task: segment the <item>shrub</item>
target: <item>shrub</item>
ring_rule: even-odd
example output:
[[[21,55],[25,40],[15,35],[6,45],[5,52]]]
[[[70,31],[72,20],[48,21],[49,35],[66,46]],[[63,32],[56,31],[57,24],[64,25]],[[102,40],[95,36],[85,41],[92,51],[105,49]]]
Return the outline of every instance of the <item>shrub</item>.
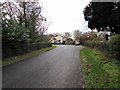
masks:
[[[84,45],[92,48],[96,48],[102,50],[107,50],[107,44],[104,40],[104,42],[100,41],[102,42],[98,41],[87,41],[83,43],[85,44]]]
[[[93,39],[91,40],[93,41],[102,41],[102,39],[98,37],[97,37]]]
[[[120,60],[120,35],[114,35],[116,36],[112,36],[108,42],[107,44],[108,46],[108,52],[110,55],[111,56],[115,59]]]
[[[40,42],[38,43],[3,43],[2,46],[2,57],[3,59],[6,58],[14,56],[21,55],[25,53],[27,53],[33,51],[38,50],[42,48],[49,47],[51,47],[53,45],[49,42]]]
[[[119,57],[120,53],[120,35],[114,35],[116,36],[112,36],[109,41],[108,39],[108,42],[104,41],[86,41],[84,42],[84,46],[89,46],[87,47],[95,48],[106,51],[109,55],[110,56],[114,59],[119,60],[120,60],[120,55]]]

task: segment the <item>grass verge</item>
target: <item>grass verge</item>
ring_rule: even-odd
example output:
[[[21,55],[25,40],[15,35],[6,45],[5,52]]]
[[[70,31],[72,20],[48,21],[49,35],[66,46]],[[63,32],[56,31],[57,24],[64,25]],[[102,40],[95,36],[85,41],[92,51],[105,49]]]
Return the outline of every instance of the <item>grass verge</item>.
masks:
[[[54,46],[45,48],[39,50],[33,51],[29,53],[23,54],[25,55],[16,56],[4,59],[3,61],[2,59],[2,66],[5,66],[12,63],[22,60],[26,58],[31,57],[35,55],[40,54],[46,51],[48,51],[56,47],[57,46]]]
[[[120,72],[117,70],[120,70],[120,68],[116,63],[115,65],[115,60],[110,59],[107,55],[107,54],[101,51],[94,49],[88,48],[84,48],[80,51],[80,55],[82,67],[83,76],[85,81],[85,88],[120,88],[120,75],[119,77]]]

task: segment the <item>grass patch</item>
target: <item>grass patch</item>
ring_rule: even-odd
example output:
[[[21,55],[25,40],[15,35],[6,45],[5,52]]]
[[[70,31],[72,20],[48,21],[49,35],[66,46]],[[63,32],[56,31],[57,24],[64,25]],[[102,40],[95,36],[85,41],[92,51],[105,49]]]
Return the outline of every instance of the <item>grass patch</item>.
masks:
[[[93,41],[102,41],[102,39],[98,37],[97,37],[92,40]]]
[[[118,65],[114,62],[115,61],[111,59],[105,54],[107,53],[94,49],[88,48],[84,48],[80,51],[80,55],[82,67],[83,76],[85,81],[85,87],[88,88],[119,88],[120,86],[120,75],[119,77],[120,72],[118,70],[120,69],[119,65]]]
[[[40,54],[46,51],[48,51],[56,47],[57,46],[51,46],[53,47],[44,48],[39,50],[33,51],[29,53],[23,54],[25,55],[16,56],[8,58],[2,60],[2,66],[5,66],[12,63],[22,60],[26,58],[31,57],[35,55]]]

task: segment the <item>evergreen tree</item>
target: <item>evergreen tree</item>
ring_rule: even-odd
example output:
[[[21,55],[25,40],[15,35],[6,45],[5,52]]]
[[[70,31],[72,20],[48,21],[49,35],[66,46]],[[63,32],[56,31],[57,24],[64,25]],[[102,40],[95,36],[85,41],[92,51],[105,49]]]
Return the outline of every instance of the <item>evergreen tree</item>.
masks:
[[[91,29],[97,29],[98,31],[102,31],[107,28],[109,28],[111,32],[115,33],[116,34],[120,34],[120,1],[118,2],[89,2],[91,3],[87,5],[84,10],[84,17],[87,22],[88,20],[88,27]]]

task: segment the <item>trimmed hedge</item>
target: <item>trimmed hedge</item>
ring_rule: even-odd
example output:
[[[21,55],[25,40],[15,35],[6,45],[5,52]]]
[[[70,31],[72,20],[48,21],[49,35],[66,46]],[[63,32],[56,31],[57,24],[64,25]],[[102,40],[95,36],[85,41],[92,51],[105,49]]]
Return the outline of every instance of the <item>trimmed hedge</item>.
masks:
[[[32,51],[41,49],[46,47],[50,47],[53,45],[49,42],[41,42],[39,43],[2,43],[2,57],[3,59],[6,58],[14,56],[23,55],[21,54],[27,53]]]
[[[112,57],[116,59],[120,60],[120,35],[116,35],[114,36],[109,40],[107,44],[108,46],[108,52],[110,55]]]
[[[87,41],[83,43],[85,44],[84,45],[92,48],[96,48],[102,50],[107,50],[107,46],[108,48],[107,43],[108,42],[104,42],[100,41],[101,42],[97,41]]]
[[[112,36],[110,40],[106,41],[85,41],[83,45],[86,46],[93,48],[94,48],[106,51],[109,55],[110,56],[114,59],[119,60],[120,60],[120,55],[119,57],[120,53],[120,35],[114,35],[116,36]]]

